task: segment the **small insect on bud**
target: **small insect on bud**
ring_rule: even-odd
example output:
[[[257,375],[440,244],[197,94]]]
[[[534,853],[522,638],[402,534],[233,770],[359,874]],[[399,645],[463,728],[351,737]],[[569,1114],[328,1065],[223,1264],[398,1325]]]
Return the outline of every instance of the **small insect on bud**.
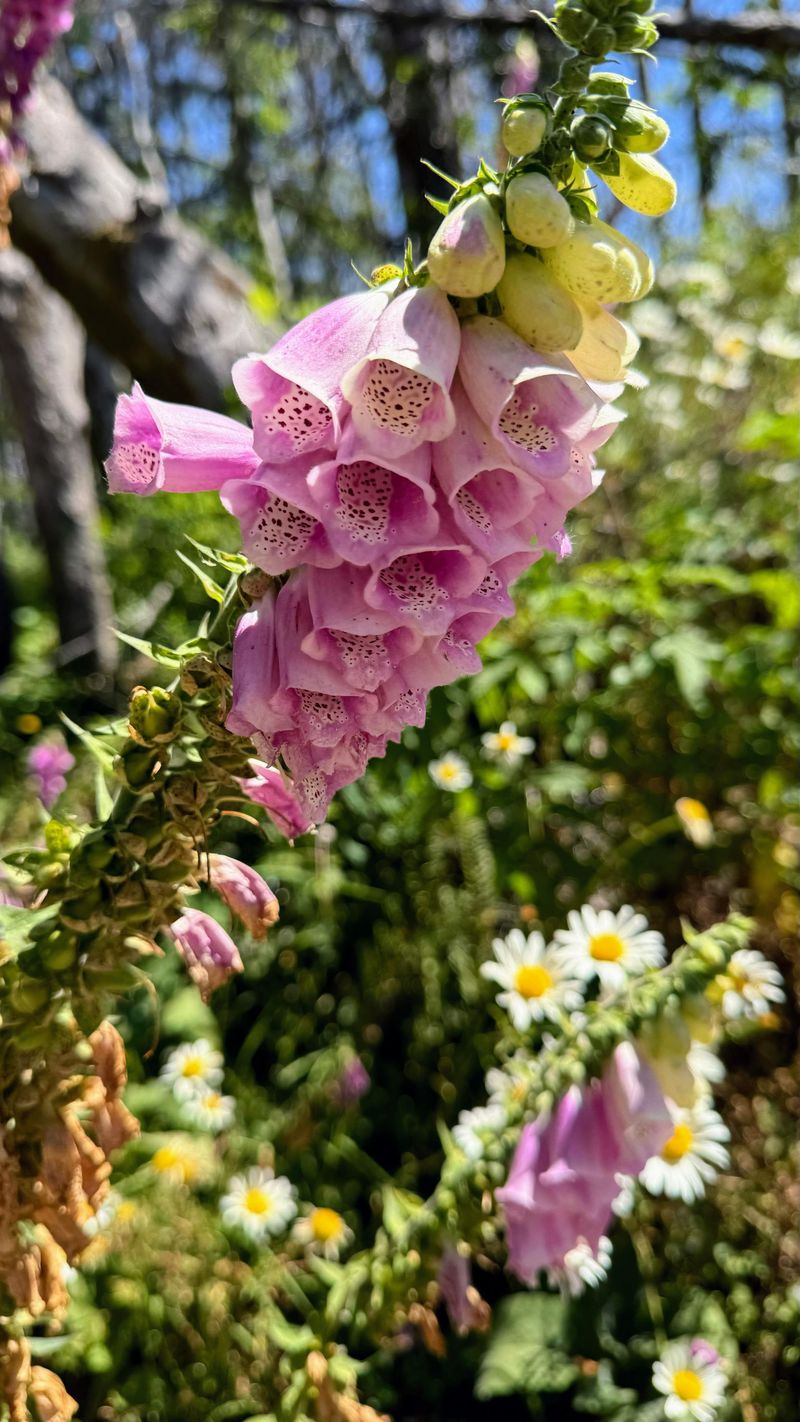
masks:
[[[506,190],[506,221],[513,236],[527,245],[539,248],[552,247],[566,240],[574,230],[574,221],[568,202],[544,174],[532,172],[517,175],[510,181]]]
[[[639,213],[650,216],[661,216],[671,210],[676,200],[677,190],[674,178],[654,156],[644,153],[635,155],[623,152],[619,156],[619,174],[603,174],[603,179],[615,197],[626,206]]]
[[[507,261],[505,273],[497,292],[504,319],[507,325],[537,350],[554,352],[574,349],[581,339],[582,319],[577,303],[536,257],[526,254],[515,254]]]
[[[485,194],[479,193],[466,199],[446,215],[430,244],[427,257],[429,273],[433,282],[450,295],[466,298],[476,298],[493,290],[502,276],[505,265],[505,240],[501,220]]]
[[[608,122],[599,116],[584,114],[573,120],[570,130],[575,155],[582,161],[587,162],[604,157],[611,147],[614,136],[613,130]]]
[[[539,150],[549,127],[548,115],[543,106],[519,106],[506,108],[502,122],[502,141],[509,154],[515,157],[520,157],[535,153]]]
[[[553,274],[578,299],[603,303],[635,300],[645,293],[649,258],[633,243],[620,237],[614,229],[598,220],[589,223],[577,222],[573,235],[565,242],[543,254],[542,259]]]

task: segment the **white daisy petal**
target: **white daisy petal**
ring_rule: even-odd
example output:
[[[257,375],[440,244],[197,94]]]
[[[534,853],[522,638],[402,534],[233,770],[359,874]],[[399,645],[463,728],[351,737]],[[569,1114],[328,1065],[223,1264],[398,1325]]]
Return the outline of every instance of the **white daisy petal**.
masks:
[[[569,971],[558,954],[548,949],[541,933],[535,930],[526,936],[520,929],[512,929],[504,940],[494,939],[493,948],[496,961],[483,963],[480,969],[482,976],[496,983],[503,990],[495,996],[497,1004],[507,1011],[515,1028],[521,1032],[528,1031],[533,1023],[559,1020],[563,1013],[579,1006],[583,1000],[578,976]]]

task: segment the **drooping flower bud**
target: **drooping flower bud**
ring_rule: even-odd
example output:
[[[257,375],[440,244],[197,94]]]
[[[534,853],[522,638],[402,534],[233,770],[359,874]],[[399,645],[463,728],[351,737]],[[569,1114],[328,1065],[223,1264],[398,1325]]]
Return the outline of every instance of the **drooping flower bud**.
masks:
[[[275,827],[290,841],[307,832],[312,826],[300,807],[290,784],[277,768],[270,767],[261,762],[251,762],[254,773],[253,777],[238,781],[241,787],[250,799],[264,808]]]
[[[612,193],[622,203],[634,211],[649,216],[663,216],[675,205],[677,193],[675,180],[659,161],[649,153],[632,154],[623,152],[618,154],[619,170],[617,174],[605,173],[601,175]]]
[[[504,275],[497,290],[504,321],[537,351],[562,351],[577,348],[582,332],[582,317],[576,302],[538,258],[528,254],[516,254],[508,259]]]
[[[623,241],[611,227],[599,221],[577,223],[572,235],[560,245],[543,253],[542,260],[559,282],[573,295],[579,299],[601,303],[633,300],[638,298],[643,284],[642,271],[647,260],[646,255],[641,253],[641,264],[637,258],[635,244]]]
[[[143,687],[135,687],[130,697],[129,710],[130,726],[135,734],[135,738],[147,743],[153,742],[160,743],[170,740],[176,732],[181,706],[178,697],[166,689],[158,686],[151,689]]]
[[[654,153],[662,148],[670,136],[669,123],[652,109],[636,100],[631,100],[620,119],[615,118],[616,146],[632,153]]]
[[[466,199],[445,216],[428,249],[428,268],[432,281],[448,294],[464,298],[476,298],[493,290],[502,276],[505,265],[505,242],[501,220],[485,194],[479,193]]]
[[[209,882],[225,901],[232,912],[238,916],[254,939],[264,938],[267,928],[275,923],[279,915],[278,899],[258,872],[237,859],[221,854],[213,853],[208,856]]]
[[[610,124],[600,116],[584,113],[573,120],[570,131],[575,153],[581,161],[585,162],[604,157],[611,148],[614,134]]]
[[[574,227],[574,222],[568,202],[544,174],[532,172],[516,175],[507,186],[505,197],[506,220],[511,233],[520,241],[532,247],[547,248],[554,246],[570,237]]]
[[[548,117],[544,106],[516,106],[505,109],[502,124],[502,141],[508,153],[515,157],[536,153],[540,148],[548,129]]]
[[[583,323],[581,338],[575,347],[567,349],[567,353],[573,365],[587,381],[614,382],[625,379],[627,365],[634,357],[638,348],[638,340],[632,330],[603,307],[595,303],[581,303]]]
[[[170,930],[180,954],[186,964],[189,973],[205,1000],[217,988],[227,981],[232,974],[243,970],[243,964],[237,946],[222,926],[207,913],[187,907],[182,916],[171,924]]]

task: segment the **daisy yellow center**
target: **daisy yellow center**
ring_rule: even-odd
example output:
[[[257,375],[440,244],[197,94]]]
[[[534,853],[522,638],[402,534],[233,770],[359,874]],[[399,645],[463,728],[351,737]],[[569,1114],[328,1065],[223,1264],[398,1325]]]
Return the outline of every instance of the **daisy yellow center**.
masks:
[[[730,337],[725,340],[722,345],[722,354],[730,358],[735,358],[745,353],[748,348],[747,344],[742,337]]]
[[[173,1170],[180,1165],[180,1159],[176,1151],[170,1147],[165,1146],[158,1149],[154,1154],[152,1158],[152,1164],[155,1169],[159,1171],[165,1171]]]
[[[734,967],[730,967],[729,971],[729,975],[733,991],[738,994],[742,994],[745,989],[750,986],[750,979],[746,972],[738,970]]]
[[[125,1201],[120,1206],[117,1212],[117,1220],[122,1223],[128,1222],[136,1215],[137,1207],[134,1201]]]
[[[216,1110],[219,1107],[221,1099],[220,1094],[215,1092],[210,1092],[205,1098],[204,1103],[207,1109]]]
[[[451,763],[443,763],[439,769],[439,773],[442,779],[449,780],[455,779],[459,772],[459,768]]]
[[[334,1210],[325,1207],[315,1208],[310,1217],[311,1229],[316,1240],[325,1243],[335,1240],[341,1235],[343,1227],[342,1217]]]
[[[499,732],[497,735],[497,746],[502,751],[507,751],[513,748],[517,740],[516,733],[510,732]]]
[[[681,1401],[695,1401],[701,1399],[703,1390],[702,1382],[697,1373],[690,1369],[680,1369],[673,1376],[672,1383],[673,1391]]]
[[[245,1194],[243,1203],[245,1210],[250,1214],[258,1216],[265,1216],[272,1210],[272,1202],[267,1192],[259,1187],[250,1187]]]
[[[676,1127],[672,1135],[664,1145],[661,1153],[664,1160],[671,1163],[675,1163],[682,1159],[692,1147],[694,1137],[692,1131],[687,1125],[680,1123]]]
[[[181,1069],[181,1073],[182,1077],[193,1078],[203,1075],[204,1065],[203,1060],[198,1056],[186,1058]]]
[[[516,991],[525,999],[533,999],[542,997],[553,985],[553,977],[547,969],[538,965],[523,965],[517,969],[514,981]]]
[[[707,809],[703,803],[694,799],[686,798],[681,801],[681,812],[687,820],[708,822],[709,818],[709,814]]]
[[[617,962],[623,955],[626,947],[619,935],[614,933],[603,933],[590,937],[589,948],[590,956],[597,961],[606,962]]]

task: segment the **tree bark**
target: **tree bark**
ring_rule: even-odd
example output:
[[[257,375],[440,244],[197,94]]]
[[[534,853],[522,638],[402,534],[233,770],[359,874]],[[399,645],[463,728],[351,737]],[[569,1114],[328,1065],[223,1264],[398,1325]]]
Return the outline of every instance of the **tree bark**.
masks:
[[[117,357],[153,396],[221,408],[234,359],[253,348],[265,348],[278,333],[265,331],[248,306],[249,277],[199,233],[184,225],[174,212],[161,206],[153,191],[135,177],[104,140],[83,119],[63,87],[52,79],[42,82],[25,127],[30,174],[12,203],[13,241],[32,258],[47,281],[69,301],[82,320],[91,339]]]
[[[84,392],[85,335],[71,308],[44,281],[31,261],[12,247],[0,253],[0,365],[24,452],[33,494],[35,517],[49,563],[53,598],[60,631],[62,662],[81,672],[110,675],[116,662],[116,644],[111,628],[111,605],[98,529],[94,470],[89,441],[89,412]]]

